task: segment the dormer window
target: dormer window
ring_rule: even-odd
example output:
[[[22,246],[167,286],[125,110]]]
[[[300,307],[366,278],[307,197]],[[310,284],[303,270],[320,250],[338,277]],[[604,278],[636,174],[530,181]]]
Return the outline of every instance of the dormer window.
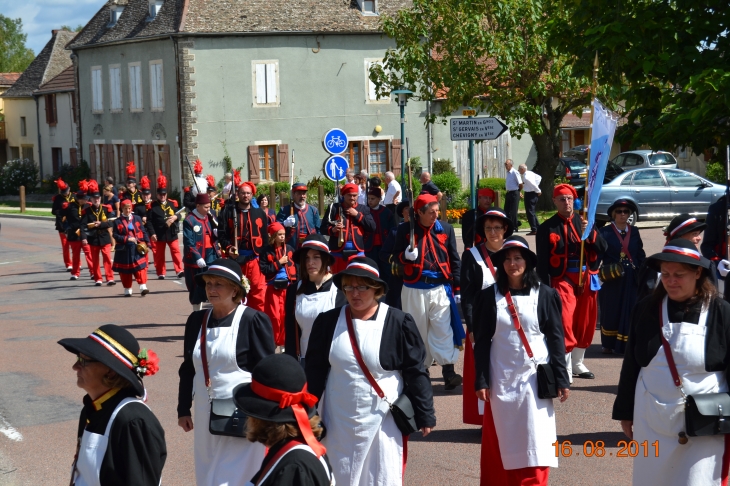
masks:
[[[150,22],[154,20],[162,7],[165,0],[149,0],[149,15],[145,21]]]
[[[357,0],[363,14],[368,15],[377,15],[377,9],[376,0]]]
[[[124,8],[123,6],[113,6],[110,10],[110,22],[108,26],[109,27],[114,27],[121,16],[123,12]]]

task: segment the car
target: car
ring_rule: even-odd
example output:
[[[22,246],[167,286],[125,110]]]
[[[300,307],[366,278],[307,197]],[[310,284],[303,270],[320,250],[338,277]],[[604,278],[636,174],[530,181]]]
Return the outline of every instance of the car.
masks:
[[[587,156],[587,152],[591,145],[579,145],[574,147],[573,147],[563,153],[564,156],[572,158],[577,159],[585,163]]]
[[[638,221],[647,221],[652,220],[667,221],[680,214],[687,213],[701,220],[706,218],[708,207],[725,194],[726,187],[709,181],[693,173],[679,169],[653,168],[631,170],[619,174],[612,180],[603,184],[596,212],[596,220],[600,222],[611,221],[607,212],[609,206],[619,199],[627,199],[635,206],[629,219],[630,223],[634,224]]]
[[[649,168],[656,167],[677,169],[677,161],[673,154],[665,151],[643,150],[635,150],[621,153],[610,161],[625,171],[635,170],[641,168]]]
[[[572,186],[584,184],[587,176],[587,167],[585,163],[573,158],[561,157],[558,161],[555,172],[555,177],[565,177]]]

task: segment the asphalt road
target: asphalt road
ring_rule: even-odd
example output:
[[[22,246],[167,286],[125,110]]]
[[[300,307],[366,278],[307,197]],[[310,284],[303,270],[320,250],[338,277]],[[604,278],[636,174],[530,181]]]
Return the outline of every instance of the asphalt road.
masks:
[[[64,337],[83,337],[101,324],[112,323],[124,326],[135,334],[142,346],[155,350],[161,358],[161,372],[146,380],[150,406],[165,427],[168,453],[162,482],[167,485],[187,485],[193,482],[192,434],[186,434],[177,426],[176,411],[178,377],[177,370],[181,362],[184,323],[191,310],[183,282],[176,279],[159,281],[151,269],[148,296],[141,298],[136,287],[134,298],[123,298],[121,284],[114,287],[95,287],[84,269],[80,280],[71,282],[63,267],[58,236],[51,221],[0,218],[0,385],[0,485],[67,485],[75,446],[75,435],[83,391],[76,387],[72,365],[75,358],[55,342]],[[559,441],[570,440],[574,446],[572,457],[561,457],[559,468],[551,470],[550,483],[562,485],[621,485],[630,483],[631,458],[617,458],[618,442],[623,439],[619,424],[609,419],[621,362],[621,357],[601,355],[598,332],[586,357],[586,364],[596,375],[596,379],[576,381],[569,399],[565,404],[555,403]],[[461,424],[461,390],[445,391],[438,366],[431,369],[437,413],[438,425],[429,437],[411,436],[405,484],[422,485],[476,485],[479,477],[480,428]],[[649,255],[661,249],[663,238],[659,229],[642,229],[645,249]],[[585,457],[583,443],[604,441],[606,453],[603,457]],[[534,237],[527,237],[530,244],[534,245]]]

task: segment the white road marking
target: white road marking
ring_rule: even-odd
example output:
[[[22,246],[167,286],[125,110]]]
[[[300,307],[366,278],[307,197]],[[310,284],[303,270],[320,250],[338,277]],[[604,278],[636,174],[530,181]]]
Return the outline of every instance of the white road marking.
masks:
[[[178,281],[172,281],[175,283],[179,285],[182,285],[182,283]]]
[[[0,262],[0,265],[15,263],[19,263],[21,261],[10,261],[6,262]]]
[[[4,434],[8,438],[14,441],[18,441],[18,442],[23,440],[22,434],[15,429],[0,415],[0,433]]]

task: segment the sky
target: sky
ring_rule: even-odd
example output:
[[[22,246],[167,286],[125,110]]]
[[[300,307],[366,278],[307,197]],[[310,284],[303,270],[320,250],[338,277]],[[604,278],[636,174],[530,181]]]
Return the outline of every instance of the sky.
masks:
[[[0,14],[13,19],[22,18],[23,32],[27,35],[26,46],[32,49],[36,56],[50,39],[52,29],[59,29],[63,24],[74,28],[80,24],[84,26],[96,12],[105,4],[107,0],[0,0]]]

